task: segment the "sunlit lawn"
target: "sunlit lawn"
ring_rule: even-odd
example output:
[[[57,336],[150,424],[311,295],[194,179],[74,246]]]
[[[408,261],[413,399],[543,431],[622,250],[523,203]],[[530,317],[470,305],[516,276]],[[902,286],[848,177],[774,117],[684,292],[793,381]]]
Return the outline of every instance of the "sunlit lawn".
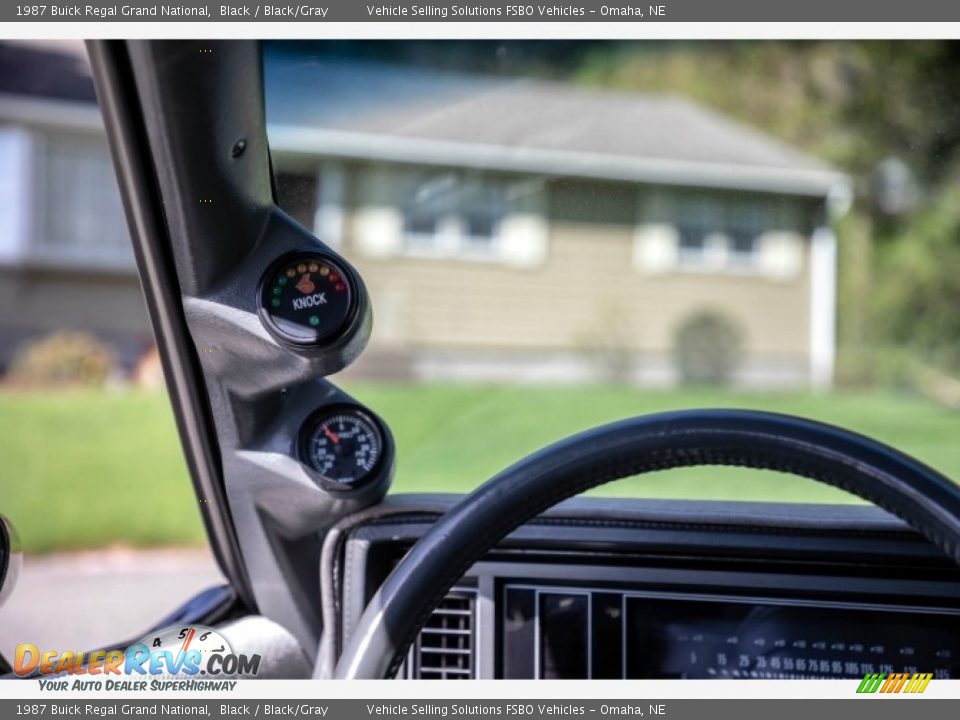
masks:
[[[24,549],[34,552],[124,544],[140,546],[202,543],[204,537],[166,396],[158,393],[74,392],[0,392],[0,510],[15,523]],[[794,413],[840,424],[894,444],[952,476],[960,479],[960,414],[914,398],[879,392],[822,396],[803,394],[731,394],[718,391],[650,391],[616,388],[534,388],[421,385],[356,385],[349,389],[386,419],[396,436],[400,457],[394,491],[461,491],[469,489],[523,455],[574,431],[630,415],[683,407],[748,407]],[[598,489],[598,494],[655,497],[695,497],[797,501],[849,501],[845,495],[805,480],[741,470],[710,468],[678,471],[627,480]]]

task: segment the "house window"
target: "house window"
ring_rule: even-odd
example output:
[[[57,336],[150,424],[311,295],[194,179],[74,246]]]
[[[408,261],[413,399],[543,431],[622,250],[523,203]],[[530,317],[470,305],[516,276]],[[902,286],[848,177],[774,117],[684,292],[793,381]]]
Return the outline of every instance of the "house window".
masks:
[[[677,200],[676,225],[678,233],[678,259],[681,266],[696,269],[754,269],[759,261],[759,237],[771,226],[765,206],[747,199],[694,196]]]
[[[404,245],[409,253],[440,256],[460,256],[478,258],[492,258],[496,255],[501,223],[506,211],[506,184],[492,179],[456,173],[417,174],[410,184],[410,193],[404,205]]]
[[[113,170],[105,143],[83,138],[48,136],[42,144],[39,159],[38,226],[41,231],[35,238],[34,253],[41,258],[60,262],[78,262],[104,266],[133,266],[132,249],[124,219],[124,214]]]
[[[728,265],[736,267],[752,267],[758,261],[758,239],[760,231],[738,229],[728,231]]]
[[[489,181],[477,181],[463,184],[461,195],[461,215],[463,226],[463,235],[466,242],[472,246],[492,246],[497,238],[500,223],[505,213],[505,191],[502,184]]]
[[[407,247],[412,250],[421,249],[427,251],[440,248],[445,235],[449,235],[451,230],[455,230],[457,202],[456,197],[458,182],[454,174],[428,176],[416,178],[410,187],[412,193],[404,207],[404,234]]]
[[[679,239],[679,257],[681,264],[692,265],[699,265],[707,263],[707,233],[702,228],[687,225],[678,227]]]

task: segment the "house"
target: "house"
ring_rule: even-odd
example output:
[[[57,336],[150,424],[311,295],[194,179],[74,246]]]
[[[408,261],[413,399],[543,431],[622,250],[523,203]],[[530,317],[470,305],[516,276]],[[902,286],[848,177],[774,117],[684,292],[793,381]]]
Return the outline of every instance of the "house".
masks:
[[[112,345],[124,366],[130,367],[153,340],[136,272],[133,255],[83,44],[72,40],[39,43],[0,43],[0,372],[8,365],[19,344],[26,340],[63,328],[88,330]]]
[[[265,67],[270,145],[279,169],[280,203],[352,260],[370,285],[376,311],[375,336],[366,360],[388,357],[391,373],[403,368],[415,376],[481,379],[571,380],[595,377],[598,348],[623,359],[627,376],[640,383],[665,384],[677,381],[677,335],[690,320],[710,311],[736,329],[743,350],[733,379],[752,386],[829,385],[834,366],[835,244],[829,215],[848,193],[845,179],[826,165],[755,131],[682,98],[618,93],[537,81],[483,77],[311,56],[269,45]]]
[[[692,102],[676,97],[616,93],[548,82],[480,76],[317,56],[268,44],[265,57],[266,109],[280,205],[357,265],[374,298],[374,336],[356,372],[392,377],[565,382],[594,379],[609,370],[642,384],[670,384],[679,380],[678,344],[685,328],[706,315],[718,320],[737,346],[731,380],[753,386],[828,386],[834,369],[835,242],[829,216],[848,191],[844,177],[821,162]],[[120,344],[142,345],[146,325],[123,232],[96,111],[88,98],[37,97],[0,89],[0,167],[20,168],[0,182],[0,205],[13,209],[0,231],[0,345],[58,323],[88,327]],[[38,282],[60,298],[46,308],[37,293]]]

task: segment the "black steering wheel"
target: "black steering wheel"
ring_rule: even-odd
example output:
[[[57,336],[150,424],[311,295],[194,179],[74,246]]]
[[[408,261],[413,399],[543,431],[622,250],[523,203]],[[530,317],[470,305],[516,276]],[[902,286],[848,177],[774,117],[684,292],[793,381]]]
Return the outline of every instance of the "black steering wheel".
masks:
[[[960,564],[960,487],[934,470],[892,448],[855,433],[821,423],[777,414],[735,410],[670,412],[634,418],[588,430],[554,444],[523,459],[480,486],[441,517],[398,564],[368,604],[336,667],[337,679],[376,679],[394,676],[416,636],[445,594],[477,560],[515,529],[557,503],[589,489],[617,479],[658,470],[703,465],[727,465],[779,471],[813,479],[844,489],[897,515]]]

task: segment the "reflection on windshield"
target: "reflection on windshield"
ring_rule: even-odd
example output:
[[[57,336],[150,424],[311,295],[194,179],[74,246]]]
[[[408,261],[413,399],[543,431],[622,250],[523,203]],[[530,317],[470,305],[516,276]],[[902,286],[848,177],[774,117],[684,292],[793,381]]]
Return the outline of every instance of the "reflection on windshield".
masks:
[[[959,477],[960,455],[951,441],[960,424],[951,408],[960,404],[960,324],[954,311],[960,288],[937,258],[959,258],[960,199],[946,183],[955,164],[960,127],[932,88],[946,92],[960,55],[950,43],[489,43],[360,42],[354,43],[275,43],[265,46],[266,107],[279,204],[357,266],[373,296],[376,329],[364,357],[343,377],[352,392],[383,414],[399,437],[399,490],[464,489],[539,446],[587,426],[635,414],[679,407],[742,406],[802,414],[874,434]],[[835,492],[790,479],[758,485],[757,474],[697,470],[606,490],[654,495],[837,499]]]

